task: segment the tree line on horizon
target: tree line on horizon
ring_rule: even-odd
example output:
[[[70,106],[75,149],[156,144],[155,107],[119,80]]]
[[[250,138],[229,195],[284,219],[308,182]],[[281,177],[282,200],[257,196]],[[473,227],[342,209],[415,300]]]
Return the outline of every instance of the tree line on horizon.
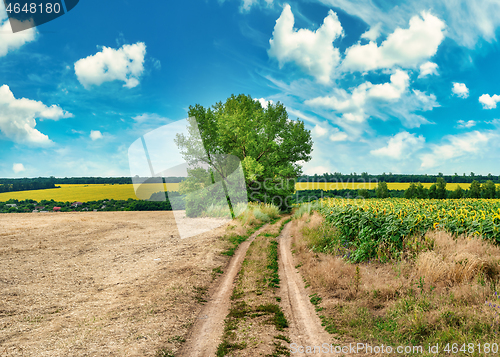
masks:
[[[436,175],[424,174],[392,174],[394,173],[370,174],[364,172],[360,174],[355,173],[343,174],[339,172],[333,173],[325,173],[321,175],[303,175],[298,178],[298,182],[371,182],[404,183],[420,182],[423,183],[434,183],[438,178],[442,178],[449,183],[471,183],[476,180],[480,183],[484,183],[489,180],[495,183],[500,183],[500,176],[495,176],[490,173],[487,175],[476,175],[473,171],[469,174],[463,173],[461,176],[456,173],[452,175],[445,175],[441,172]]]
[[[386,182],[379,182],[377,188],[373,189],[349,189],[327,190],[318,189],[312,190],[304,190],[296,191],[292,201],[294,203],[298,203],[309,202],[321,198],[339,197],[352,199],[357,198],[363,198],[367,199],[374,198],[395,198],[418,199],[450,199],[473,198],[480,198],[489,199],[500,198],[500,192],[493,181],[489,180],[481,184],[478,180],[474,180],[468,189],[463,189],[458,185],[455,190],[450,190],[446,189],[447,182],[442,177],[438,177],[435,183],[426,189],[420,182],[416,183],[410,183],[409,187],[405,190],[389,190]]]
[[[133,184],[131,177],[92,177],[56,178],[52,176],[50,177],[26,178],[0,178],[0,193],[47,189],[60,188],[58,185],[63,184],[109,184],[113,185],[118,184]],[[166,183],[178,183],[186,179],[182,177],[167,177],[162,179]]]

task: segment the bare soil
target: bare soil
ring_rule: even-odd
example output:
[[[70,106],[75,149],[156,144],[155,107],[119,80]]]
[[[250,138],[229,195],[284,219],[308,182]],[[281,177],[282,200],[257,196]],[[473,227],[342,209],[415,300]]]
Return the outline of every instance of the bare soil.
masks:
[[[220,239],[228,225],[188,239],[180,239],[171,212],[84,212],[78,213],[16,214],[0,214],[0,356],[154,356],[160,351],[177,351],[201,310],[200,297],[213,286],[212,269],[226,264],[229,258],[219,255],[227,243]],[[206,218],[199,221],[202,226],[212,219]]]

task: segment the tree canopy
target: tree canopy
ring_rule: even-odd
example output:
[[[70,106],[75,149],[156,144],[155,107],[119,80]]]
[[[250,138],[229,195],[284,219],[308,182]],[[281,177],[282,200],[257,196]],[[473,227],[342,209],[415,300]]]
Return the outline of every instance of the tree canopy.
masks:
[[[189,117],[195,119],[195,123],[191,123],[188,136],[178,135],[176,142],[188,163],[201,162],[213,166],[213,158],[222,155],[231,155],[240,159],[243,170],[249,199],[253,201],[260,201],[274,204],[285,210],[287,206],[286,198],[295,192],[295,179],[302,174],[301,163],[311,160],[312,142],[310,131],[304,128],[304,123],[298,120],[290,120],[283,104],[279,102],[275,104],[269,102],[266,108],[250,96],[241,94],[229,97],[225,103],[219,102],[210,108],[206,108],[199,104],[189,107]],[[196,123],[204,150],[200,150],[200,138],[195,135],[193,128]]]

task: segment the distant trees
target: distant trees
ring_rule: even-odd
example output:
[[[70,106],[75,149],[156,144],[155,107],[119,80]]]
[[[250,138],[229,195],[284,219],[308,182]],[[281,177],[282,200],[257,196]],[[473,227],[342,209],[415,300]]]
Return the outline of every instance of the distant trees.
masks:
[[[404,196],[405,198],[410,199],[417,198],[417,188],[416,184],[412,182],[407,190],[405,191]]]
[[[481,189],[480,184],[478,181],[474,180],[474,182],[473,180],[469,189],[468,196],[470,198],[480,198],[481,196]]]
[[[436,198],[439,199],[443,199],[447,198],[447,194],[446,187],[447,184],[443,177],[438,177],[436,181]]]
[[[484,198],[491,199],[496,197],[496,187],[492,180],[488,180],[487,182],[483,183],[483,185],[481,187],[482,198]]]
[[[455,199],[460,199],[464,197],[464,190],[460,187],[462,186],[457,185],[456,189],[449,194],[448,197],[448,198]]]
[[[378,182],[383,181],[389,183],[397,182],[406,183],[416,182],[429,183],[435,183],[437,178],[441,177],[448,183],[470,183],[476,179],[479,183],[484,183],[489,180],[493,181],[495,183],[500,183],[500,176],[490,174],[486,175],[478,175],[472,172],[468,176],[465,172],[460,176],[457,172],[452,175],[444,175],[442,172],[437,175],[419,174],[396,174],[392,173],[372,174],[365,172],[361,174],[353,173],[348,174],[344,173],[337,172],[333,173],[325,173],[321,175],[314,175],[310,176],[304,175],[299,178],[299,181],[304,182],[358,182]]]
[[[390,197],[388,189],[387,184],[386,182],[379,182],[376,190],[377,198],[386,198]]]
[[[112,200],[107,199],[94,201],[85,202],[81,205],[73,207],[71,202],[57,202],[53,200],[42,200],[38,202],[34,200],[20,200],[12,199],[4,203],[0,202],[0,213],[15,213],[32,212],[37,207],[44,207],[40,210],[48,211],[52,211],[54,207],[61,207],[60,212],[81,211],[91,211],[95,210],[102,211],[159,211],[172,210],[172,207],[168,197],[164,196],[164,200],[160,201],[142,200],[136,200],[132,199],[124,200]],[[178,199],[182,199],[181,195],[177,194],[178,195],[170,195]],[[15,204],[16,207],[7,206],[7,204]],[[180,207],[179,203],[176,207]]]
[[[417,196],[416,197],[420,199],[423,199],[428,198],[428,194],[427,191],[422,184],[423,183],[418,182],[416,189]]]

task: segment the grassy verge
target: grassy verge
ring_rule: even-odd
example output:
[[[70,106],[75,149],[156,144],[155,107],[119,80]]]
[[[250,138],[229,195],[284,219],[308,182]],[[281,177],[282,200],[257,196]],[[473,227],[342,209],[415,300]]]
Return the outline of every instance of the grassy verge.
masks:
[[[445,232],[430,232],[423,237],[428,244],[425,249],[415,249],[403,259],[390,261],[386,263],[376,262],[357,264],[348,261],[337,247],[336,254],[325,254],[313,249],[319,245],[328,244],[328,240],[336,235],[334,228],[325,225],[321,217],[303,212],[294,223],[294,249],[300,271],[312,290],[310,301],[314,304],[326,330],[343,340],[369,343],[374,345],[408,346],[424,346],[424,356],[430,346],[439,345],[439,354],[444,356],[446,348],[458,347],[453,355],[479,355],[479,345],[498,343],[498,334],[500,330],[499,304],[500,248],[478,238],[453,237]]]
[[[279,279],[277,275],[278,261],[277,238],[284,226],[283,221],[269,225],[264,232],[257,236],[250,246],[238,276],[237,282],[233,292],[230,312],[226,318],[223,339],[217,350],[217,357],[229,355],[235,356],[242,355],[289,356],[290,352],[287,345],[290,341],[286,334],[288,323],[279,305],[279,298],[276,293],[279,288]]]
[[[266,204],[249,203],[247,208],[244,212],[239,208],[240,214],[237,218],[235,225],[230,226],[230,229],[234,231],[224,238],[229,242],[229,247],[224,251],[221,254],[229,256],[233,256],[238,246],[266,223],[274,224],[276,222],[280,219],[278,208],[272,205]],[[242,229],[242,227],[247,227],[247,229]]]

